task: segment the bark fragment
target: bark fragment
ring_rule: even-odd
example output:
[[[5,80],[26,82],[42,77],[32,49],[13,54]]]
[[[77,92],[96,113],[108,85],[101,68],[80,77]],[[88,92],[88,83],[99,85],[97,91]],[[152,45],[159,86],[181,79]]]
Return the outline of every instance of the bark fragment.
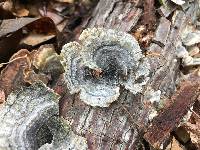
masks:
[[[84,26],[85,27],[91,27],[89,28],[97,27],[101,27],[108,28],[112,27],[112,29],[117,29],[123,31],[130,31],[136,24],[140,17],[142,13],[142,10],[139,8],[134,7],[134,4],[129,2],[123,2],[120,0],[108,0],[110,1],[105,0],[101,0],[97,5],[93,13],[89,19],[85,21]]]
[[[198,82],[191,82],[185,81],[180,85],[181,87],[180,88],[171,99],[170,101],[172,101],[171,105],[163,110],[158,116],[153,119],[152,124],[147,131],[147,133],[145,133],[144,137],[153,147],[158,148],[161,144],[169,135],[172,130],[180,123],[181,119],[185,116],[192,105],[193,105],[200,93],[200,83]]]
[[[160,17],[160,22],[159,26],[158,26],[156,31],[155,33],[155,37],[152,39],[156,42],[158,42],[162,45],[165,45],[170,31],[171,22],[165,18],[163,16],[161,19]]]
[[[155,0],[145,0],[144,3],[144,12],[143,16],[142,21],[143,24],[148,26],[148,30],[149,28],[150,30],[154,27],[156,23],[155,8],[154,3],[155,5]]]

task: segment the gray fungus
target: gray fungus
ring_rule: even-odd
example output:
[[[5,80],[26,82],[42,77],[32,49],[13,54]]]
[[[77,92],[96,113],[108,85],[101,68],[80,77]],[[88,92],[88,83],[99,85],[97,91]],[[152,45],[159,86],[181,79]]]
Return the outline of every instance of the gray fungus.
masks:
[[[110,29],[96,28],[88,28],[83,31],[79,38],[79,42],[71,42],[63,46],[61,53],[62,63],[65,69],[64,76],[69,90],[71,94],[80,93],[80,99],[87,104],[92,106],[107,107],[113,102],[117,100],[120,94],[120,87],[123,87],[128,90],[134,94],[141,93],[144,85],[145,85],[149,78],[149,64],[147,60],[142,53],[138,43],[133,36],[124,32],[114,30]]]
[[[117,100],[120,94],[120,88],[122,87],[134,94],[140,93],[143,91],[143,87],[147,82],[149,78],[149,63],[142,53],[138,43],[131,35],[126,33],[109,29],[95,28],[84,30],[80,36],[79,42],[72,42],[65,45],[64,46],[61,52],[62,64],[64,68],[64,78],[71,94],[80,93],[80,100],[91,106],[108,107],[113,102]],[[68,124],[58,116],[59,112],[59,107],[58,103],[59,97],[54,91],[47,87],[42,83],[35,83],[28,87],[23,87],[21,90],[15,91],[9,95],[5,104],[0,111],[0,150],[33,150],[37,149],[44,150],[84,150],[88,149],[86,139],[73,133]]]
[[[11,93],[8,97],[6,103],[0,111],[0,150],[37,150],[35,149],[44,150],[87,150],[87,143],[84,138],[74,134],[70,129],[70,127],[60,118],[58,116],[59,109],[58,104],[58,100],[59,96],[52,91],[51,89],[47,88],[44,84],[40,83],[36,83],[28,87],[26,87],[18,91]]]

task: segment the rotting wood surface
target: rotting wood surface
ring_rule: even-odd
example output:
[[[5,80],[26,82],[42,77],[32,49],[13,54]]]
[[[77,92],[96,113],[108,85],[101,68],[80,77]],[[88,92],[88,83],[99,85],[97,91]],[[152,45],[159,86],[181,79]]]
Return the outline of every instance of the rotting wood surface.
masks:
[[[79,135],[86,137],[89,149],[136,149],[141,142],[139,136],[137,128],[139,126],[141,130],[147,125],[148,117],[148,107],[144,109],[144,106],[142,102],[145,102],[145,95],[133,95],[129,92],[125,90],[121,90],[121,94],[118,100],[109,107],[107,108],[97,108],[89,106],[79,100],[78,94],[76,95],[69,95],[69,92],[64,92],[66,89],[66,85],[62,82],[62,75],[54,88],[62,97],[60,103],[60,115],[64,117],[70,124],[74,132]],[[165,35],[167,40],[166,42],[161,44],[159,42],[151,43],[160,47],[160,52],[159,56],[147,55],[151,63],[152,71],[152,75],[144,93],[148,93],[148,90],[153,89],[154,91],[161,90],[161,98],[165,99],[171,96],[174,92],[176,88],[175,83],[179,69],[179,63],[176,59],[175,52],[175,46],[180,40],[179,36],[187,24],[191,19],[197,17],[195,16],[197,9],[196,5],[194,2],[186,12],[180,11],[176,14],[174,22],[169,27],[169,33]],[[121,0],[114,0],[108,1],[104,0],[100,0],[92,15],[83,26],[84,28],[91,27],[101,27],[112,28],[128,32],[136,25],[142,14],[142,10],[133,6],[135,4],[119,1]],[[154,67],[155,62],[160,64],[160,66]]]
[[[195,77],[193,80],[187,79],[190,81],[184,81],[184,82],[180,84],[180,88],[171,99],[171,104],[157,116],[153,119],[152,124],[147,131],[147,133],[145,133],[144,137],[153,147],[158,148],[164,140],[168,137],[170,132],[178,125],[181,120],[187,113],[191,106],[194,104],[198,97],[200,93],[200,86],[199,77]]]

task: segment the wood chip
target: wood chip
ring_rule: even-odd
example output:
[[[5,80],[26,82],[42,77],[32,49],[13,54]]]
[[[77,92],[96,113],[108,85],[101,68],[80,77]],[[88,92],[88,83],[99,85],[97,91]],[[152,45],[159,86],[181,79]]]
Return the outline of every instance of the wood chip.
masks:
[[[163,16],[160,20],[160,23],[157,29],[155,34],[155,38],[153,40],[162,44],[165,44],[167,40],[170,29],[171,23],[169,20],[164,17]]]

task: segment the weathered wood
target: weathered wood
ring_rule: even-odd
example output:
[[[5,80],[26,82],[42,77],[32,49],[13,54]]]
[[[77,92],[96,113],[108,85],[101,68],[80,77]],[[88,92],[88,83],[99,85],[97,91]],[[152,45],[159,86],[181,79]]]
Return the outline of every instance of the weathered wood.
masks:
[[[152,30],[153,28],[156,24],[156,20],[155,9],[155,5],[154,7],[155,3],[155,0],[144,0],[144,11],[142,19],[142,23],[147,26],[149,30]]]
[[[168,137],[170,132],[178,125],[181,120],[187,113],[190,107],[193,105],[197,98],[200,92],[200,83],[198,82],[191,82],[187,81],[182,83],[180,88],[176,93],[171,99],[170,101],[173,101],[169,107],[165,108],[165,110],[153,119],[152,125],[144,136],[147,141],[153,146],[156,148],[159,148],[162,142]]]
[[[176,10],[177,6],[178,5],[174,5],[171,1],[166,1],[167,8],[165,5],[163,5],[161,6],[158,11],[160,15],[165,17],[169,17],[169,16],[172,12]]]
[[[155,34],[154,42],[157,42],[161,45],[165,45],[166,42],[169,34],[171,23],[169,20],[164,17],[162,17],[161,19],[160,17],[160,22],[159,26],[158,26],[156,31]]]
[[[175,22],[171,26],[169,33],[165,35],[164,39],[166,39],[165,45],[161,47],[158,45],[160,49],[158,56],[148,55],[147,56],[151,63],[152,71],[149,83],[145,89],[144,94],[133,95],[128,90],[121,89],[121,94],[118,100],[112,104],[107,108],[92,107],[87,105],[79,99],[79,95],[70,95],[67,91],[66,85],[62,80],[62,75],[54,89],[63,96],[60,101],[60,115],[64,117],[70,124],[74,132],[87,138],[88,145],[89,149],[101,150],[108,149],[136,149],[141,142],[138,133],[141,131],[137,129],[138,126],[142,130],[147,125],[148,117],[148,107],[144,107],[143,102],[147,101],[144,96],[149,92],[149,89],[153,89],[154,91],[161,90],[161,97],[165,98],[169,98],[176,89],[175,83],[179,69],[179,62],[176,61],[175,48],[177,42],[180,42],[179,35],[189,21],[190,16],[194,15],[197,10],[193,3],[191,6],[186,13],[180,11],[175,18]],[[86,21],[82,28],[93,27],[103,27],[116,29],[128,32],[134,27],[142,14],[142,10],[136,7],[131,3],[124,2],[120,0],[113,0],[109,1],[105,0],[100,0],[91,17]],[[154,60],[158,62],[161,66],[154,67]]]
[[[164,65],[155,71],[153,77],[152,75],[151,80],[149,83],[149,88],[153,88],[155,91],[160,90],[161,90],[163,99],[164,97],[166,98],[170,96],[175,90],[176,89],[175,84],[179,64],[177,61],[176,52],[176,45],[181,42],[180,35],[183,31],[190,21],[195,20],[194,18],[198,17],[197,16],[198,6],[197,8],[197,3],[193,3],[190,7],[187,12],[179,11],[176,15],[173,24],[171,25],[171,29],[168,36],[165,46],[161,52],[159,57],[156,56],[158,60],[160,58]]]
[[[105,0],[101,0],[96,7],[92,15],[85,21],[84,25],[85,29],[87,27],[102,27],[116,29],[123,31],[129,32],[136,24],[142,14],[142,10],[139,8],[133,7],[135,6],[131,3],[127,2],[123,2],[120,0],[111,0],[107,1]]]

